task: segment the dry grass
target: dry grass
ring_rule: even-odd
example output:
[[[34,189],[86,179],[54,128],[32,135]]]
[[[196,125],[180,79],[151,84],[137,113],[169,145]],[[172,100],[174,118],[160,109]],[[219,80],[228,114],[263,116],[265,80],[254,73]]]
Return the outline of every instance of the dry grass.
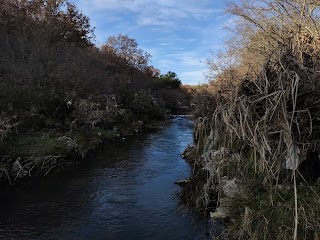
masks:
[[[82,99],[75,103],[74,104],[75,112],[74,110],[73,115],[74,119],[71,125],[71,128],[75,128],[85,126],[91,128],[93,128],[100,124],[104,122],[106,123],[110,123],[114,121],[116,117],[117,111],[118,113],[117,106],[117,102],[114,95],[106,97],[104,105],[93,101],[90,99]],[[70,108],[72,104],[71,102]]]
[[[16,129],[17,131],[17,127],[18,123],[16,121],[14,124],[15,117],[10,117],[6,114],[2,112],[0,115],[0,141],[2,142],[4,138],[8,136],[8,134],[13,130],[11,129]]]
[[[226,199],[223,190],[223,179],[236,179],[242,190],[238,197],[227,197],[227,205],[234,221],[225,229],[232,239],[316,239],[316,234],[320,231],[318,210],[320,189],[314,179],[307,181],[303,180],[308,176],[308,172],[300,173],[299,164],[309,158],[311,152],[319,152],[320,109],[319,105],[320,97],[320,88],[319,84],[320,72],[320,41],[316,31],[299,31],[288,36],[285,43],[278,46],[265,63],[262,72],[254,79],[243,79],[236,89],[229,92],[227,96],[221,94],[214,97],[213,113],[206,114],[197,119],[195,125],[197,138],[202,152],[201,164],[207,172],[207,181],[204,185],[201,197],[205,205],[210,202],[209,193],[214,190],[219,192],[219,202],[223,198],[226,206]],[[222,147],[240,155],[240,158],[230,156],[226,150],[217,155],[217,150]],[[289,186],[287,191],[280,190],[284,186]]]

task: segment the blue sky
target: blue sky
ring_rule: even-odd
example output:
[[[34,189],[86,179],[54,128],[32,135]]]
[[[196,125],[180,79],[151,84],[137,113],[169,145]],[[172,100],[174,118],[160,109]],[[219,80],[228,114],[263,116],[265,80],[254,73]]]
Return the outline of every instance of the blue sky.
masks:
[[[193,84],[205,83],[204,74],[206,70],[205,60],[210,56],[212,51],[216,51],[221,48],[227,33],[223,26],[229,25],[231,21],[229,17],[224,14],[224,1],[212,0],[75,0],[74,2],[78,8],[91,19],[91,25],[95,27],[96,43],[98,46],[106,42],[107,38],[112,35],[123,34],[135,39],[142,49],[148,52],[152,55],[152,59],[151,64],[163,73],[170,71],[176,72],[183,84]]]

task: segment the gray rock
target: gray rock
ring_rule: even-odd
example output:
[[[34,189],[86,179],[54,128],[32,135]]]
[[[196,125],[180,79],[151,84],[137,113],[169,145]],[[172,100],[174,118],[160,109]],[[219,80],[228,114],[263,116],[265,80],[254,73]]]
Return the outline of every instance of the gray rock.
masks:
[[[192,182],[188,179],[185,179],[177,181],[174,183],[180,186],[185,186],[191,183]]]
[[[222,180],[222,186],[224,195],[231,198],[234,198],[235,196],[240,194],[240,188],[236,181],[236,179],[231,179],[233,180]]]
[[[21,158],[17,158],[15,162],[13,164],[11,170],[11,175],[16,178],[13,179],[16,180],[17,178],[21,178],[26,176],[27,174],[28,176],[28,172],[24,169],[23,168],[20,163]]]

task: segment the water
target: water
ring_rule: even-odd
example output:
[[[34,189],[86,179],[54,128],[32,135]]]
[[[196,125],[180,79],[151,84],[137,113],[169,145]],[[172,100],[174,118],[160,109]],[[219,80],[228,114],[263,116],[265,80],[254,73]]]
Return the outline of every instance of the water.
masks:
[[[0,196],[0,239],[118,239],[205,239],[205,223],[194,219],[189,215],[178,210],[178,201],[175,197],[179,187],[173,183],[190,175],[190,168],[180,155],[188,144],[193,142],[192,124],[185,116],[176,116],[167,126],[156,132],[133,138],[121,144],[108,146],[104,150],[63,176],[55,176],[47,178],[44,182],[33,185],[24,190],[18,189],[2,192]]]

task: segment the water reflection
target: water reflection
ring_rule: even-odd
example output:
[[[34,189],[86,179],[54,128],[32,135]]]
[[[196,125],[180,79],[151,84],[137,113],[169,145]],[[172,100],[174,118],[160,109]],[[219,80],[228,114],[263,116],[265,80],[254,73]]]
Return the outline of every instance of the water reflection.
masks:
[[[179,188],[173,182],[189,175],[189,166],[180,158],[180,154],[188,144],[192,142],[192,127],[190,122],[186,117],[177,116],[167,126],[156,132],[132,139],[117,146],[113,145],[108,147],[97,155],[94,160],[85,163],[67,176],[50,178],[44,183],[27,190],[18,190],[2,193],[0,203],[0,239],[7,239],[196,239],[204,239],[204,223],[195,223],[190,216],[184,216],[178,211],[177,201],[174,197]]]

